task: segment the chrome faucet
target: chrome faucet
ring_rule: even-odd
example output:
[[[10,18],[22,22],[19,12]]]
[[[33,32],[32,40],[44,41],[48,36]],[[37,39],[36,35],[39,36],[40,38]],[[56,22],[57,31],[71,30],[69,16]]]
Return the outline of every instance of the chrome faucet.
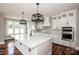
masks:
[[[31,30],[30,35],[30,36],[34,35],[32,34],[35,33],[35,30]]]

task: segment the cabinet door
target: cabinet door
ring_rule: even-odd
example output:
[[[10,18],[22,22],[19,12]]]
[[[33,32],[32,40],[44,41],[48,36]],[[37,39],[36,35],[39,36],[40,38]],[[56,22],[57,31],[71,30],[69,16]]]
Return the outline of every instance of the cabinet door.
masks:
[[[38,55],[47,55],[51,53],[52,51],[52,44],[51,40],[49,40],[45,42],[37,47],[36,46],[37,50],[35,51],[33,52],[37,52]]]
[[[66,26],[68,21],[67,12],[65,12],[61,14],[62,19],[61,17],[62,21],[61,19],[62,26]]]
[[[49,17],[46,17],[44,20],[44,25],[42,26],[50,26]]]
[[[75,26],[76,24],[76,13],[73,9],[73,11],[69,11],[68,14],[68,24],[71,26]]]
[[[57,29],[57,21],[56,17],[53,17],[52,20],[52,29]]]
[[[61,16],[60,14],[57,18],[57,28],[60,29],[61,29],[61,27],[62,23],[60,22],[62,22],[61,17]]]

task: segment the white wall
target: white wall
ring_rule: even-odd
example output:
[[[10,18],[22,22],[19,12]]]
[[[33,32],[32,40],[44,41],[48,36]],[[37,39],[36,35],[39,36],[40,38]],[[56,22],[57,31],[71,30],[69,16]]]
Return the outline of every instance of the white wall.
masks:
[[[2,36],[4,36],[6,33],[6,21],[3,14],[0,13],[0,42],[3,41]]]
[[[78,11],[77,14],[76,20],[77,18],[76,23],[76,38],[75,42],[77,42],[75,44],[77,49],[79,50],[79,9],[76,11]]]

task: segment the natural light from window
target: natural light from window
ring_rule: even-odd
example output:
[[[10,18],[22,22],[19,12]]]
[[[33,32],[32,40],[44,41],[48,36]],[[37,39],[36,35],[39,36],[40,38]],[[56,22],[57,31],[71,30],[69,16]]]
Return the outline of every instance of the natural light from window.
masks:
[[[7,20],[6,24],[7,22],[7,34],[12,36],[13,37],[14,37],[19,40],[20,39],[20,35],[24,35],[26,32],[26,25],[20,24],[18,20]]]

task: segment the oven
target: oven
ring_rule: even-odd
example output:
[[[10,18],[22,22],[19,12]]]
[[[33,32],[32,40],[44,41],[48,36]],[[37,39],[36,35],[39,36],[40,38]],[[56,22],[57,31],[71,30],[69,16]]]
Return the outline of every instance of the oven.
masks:
[[[71,40],[73,41],[74,39],[74,34],[73,27],[62,27],[62,40],[72,41]]]

